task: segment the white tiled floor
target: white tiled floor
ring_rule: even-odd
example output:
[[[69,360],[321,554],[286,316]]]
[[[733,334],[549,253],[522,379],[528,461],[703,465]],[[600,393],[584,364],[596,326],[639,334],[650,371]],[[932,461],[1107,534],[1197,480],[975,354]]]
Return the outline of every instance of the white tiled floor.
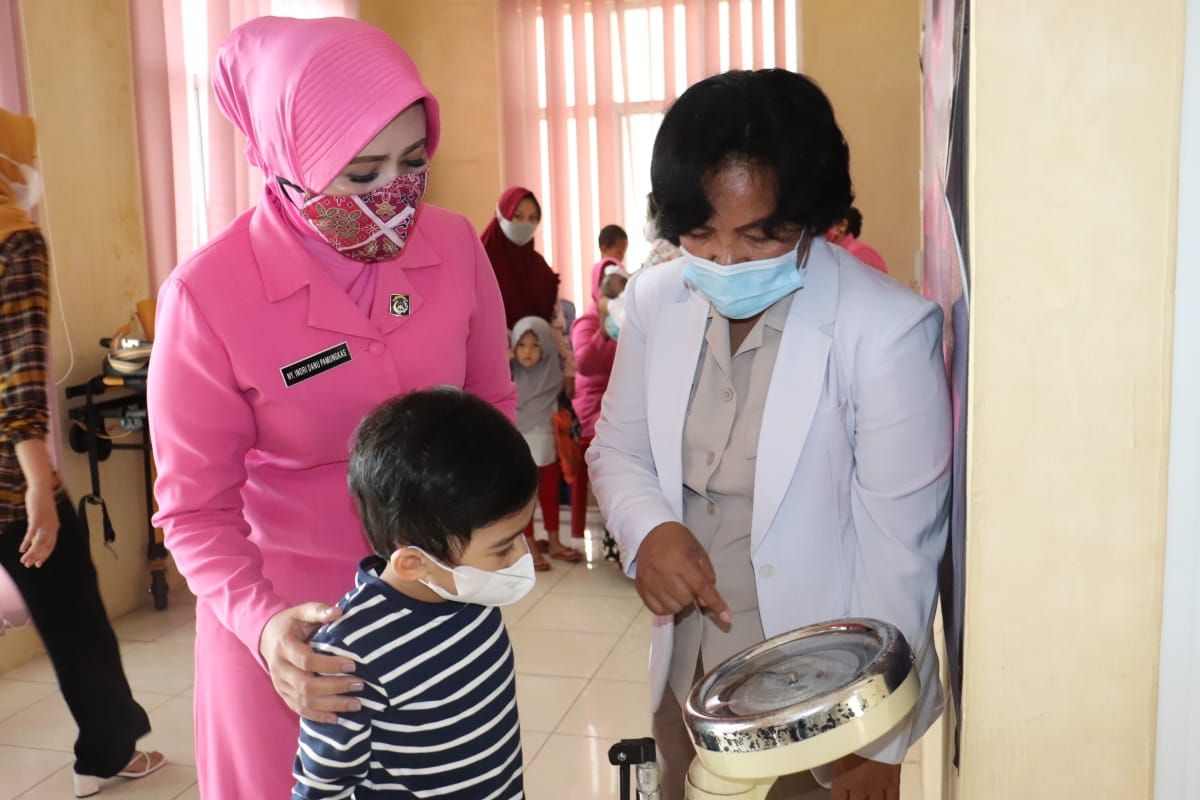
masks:
[[[524,602],[503,610],[516,654],[527,794],[533,800],[605,800],[618,797],[617,772],[607,761],[607,750],[617,739],[650,735],[647,674],[649,619],[630,582],[610,562],[570,565],[555,561],[551,572],[538,574],[538,586]],[[193,755],[191,699],[194,610],[187,597],[175,591],[168,611],[141,610],[115,622],[131,687],[152,718],[153,732],[144,743],[167,754],[172,764],[142,781],[110,783],[101,797],[198,800]],[[58,693],[48,660],[43,656],[0,676],[0,800],[70,798],[74,725]],[[919,798],[919,769],[904,770],[904,798]]]

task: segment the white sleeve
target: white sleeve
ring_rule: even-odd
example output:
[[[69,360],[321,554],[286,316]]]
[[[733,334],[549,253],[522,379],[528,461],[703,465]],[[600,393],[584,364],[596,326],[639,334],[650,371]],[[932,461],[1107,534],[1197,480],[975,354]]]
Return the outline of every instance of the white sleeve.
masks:
[[[942,344],[942,312],[931,303],[862,353],[854,372],[855,468],[851,484],[851,511],[859,543],[850,615],[882,619],[899,627],[916,656],[922,680],[921,696],[913,716],[888,736],[859,751],[861,756],[885,763],[901,763],[908,748],[935,718],[941,702],[932,633],[937,597],[937,571],[944,552],[948,530],[952,445],[951,409]]]

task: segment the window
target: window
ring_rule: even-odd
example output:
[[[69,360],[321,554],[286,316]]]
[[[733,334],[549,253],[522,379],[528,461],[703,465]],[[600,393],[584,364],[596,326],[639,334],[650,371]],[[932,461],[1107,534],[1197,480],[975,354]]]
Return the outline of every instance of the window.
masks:
[[[542,252],[563,277],[564,294],[579,306],[590,301],[590,265],[597,260],[596,237],[603,224],[619,223],[631,237],[626,263],[635,269],[648,253],[650,245],[644,239],[645,199],[650,190],[649,166],[654,139],[666,109],[691,83],[729,69],[780,66],[796,70],[800,62],[798,1],[788,0],[626,0],[620,12],[611,0],[582,3],[565,0],[505,0],[501,5],[502,68],[505,72],[504,115],[506,183],[525,185],[536,192],[543,205]]]
[[[190,199],[190,241],[180,242],[181,252],[190,252],[206,242],[210,236],[256,202],[262,194],[263,176],[245,162],[242,152],[242,136],[231,129],[215,106],[211,86],[212,57],[229,31],[249,19],[267,15],[312,18],[332,16],[356,16],[357,0],[181,0],[184,61],[187,84],[186,97]],[[210,28],[210,15],[218,14],[229,24],[217,29]],[[179,225],[181,231],[189,230],[186,225]],[[214,142],[221,142],[222,147],[214,147]]]

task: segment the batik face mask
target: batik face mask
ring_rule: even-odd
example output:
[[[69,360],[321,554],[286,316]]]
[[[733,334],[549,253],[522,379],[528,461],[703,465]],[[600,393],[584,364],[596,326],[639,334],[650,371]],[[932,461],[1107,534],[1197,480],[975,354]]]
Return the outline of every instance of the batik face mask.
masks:
[[[368,263],[391,259],[400,255],[412,230],[418,208],[427,187],[428,170],[418,173],[400,175],[388,183],[367,193],[354,195],[308,195],[296,205],[301,215],[326,242],[345,257]],[[282,186],[296,188],[291,184],[279,178]]]

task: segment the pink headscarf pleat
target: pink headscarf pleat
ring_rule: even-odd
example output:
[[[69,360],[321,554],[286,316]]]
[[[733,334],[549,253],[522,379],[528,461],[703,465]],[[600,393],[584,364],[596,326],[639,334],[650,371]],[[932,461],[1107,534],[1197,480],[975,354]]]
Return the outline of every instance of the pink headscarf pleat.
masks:
[[[427,150],[432,157],[440,140],[440,116],[438,102],[421,81],[418,71],[408,54],[384,32],[366,23],[345,18],[301,19],[262,16],[235,28],[218,51],[212,79],[219,108],[247,137],[246,157],[270,179],[279,175],[315,193],[328,185],[354,156],[398,114],[415,103],[424,101],[427,120]]]

